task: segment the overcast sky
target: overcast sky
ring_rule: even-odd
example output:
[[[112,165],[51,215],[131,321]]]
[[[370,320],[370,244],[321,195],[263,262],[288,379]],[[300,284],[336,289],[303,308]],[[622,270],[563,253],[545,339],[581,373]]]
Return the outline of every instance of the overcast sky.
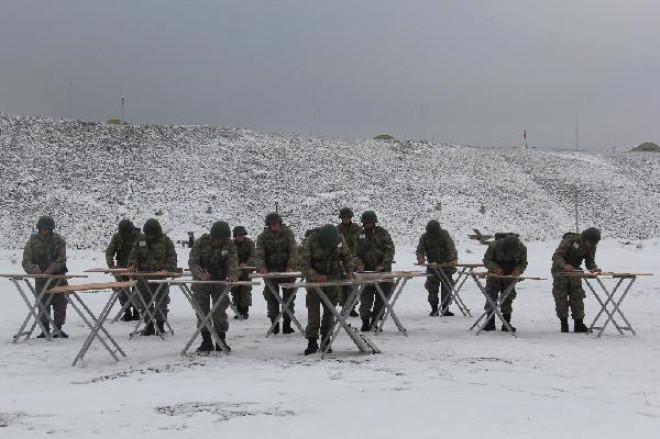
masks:
[[[385,132],[398,136],[480,145],[520,145],[525,127],[532,145],[574,148],[576,113],[579,120],[579,142],[582,148],[610,149],[660,139],[660,0],[428,0],[340,0],[324,1],[302,0],[171,1],[159,0],[0,0],[0,111],[105,120],[120,114],[120,96],[126,96],[126,119],[140,123],[196,123],[246,127],[259,130],[321,134],[343,137],[368,137]]]

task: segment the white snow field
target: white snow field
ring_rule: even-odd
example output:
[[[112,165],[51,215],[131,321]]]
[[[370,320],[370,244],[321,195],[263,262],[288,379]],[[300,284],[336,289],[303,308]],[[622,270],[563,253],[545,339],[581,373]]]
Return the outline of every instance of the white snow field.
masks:
[[[261,287],[253,291],[254,304],[249,321],[230,321],[228,341],[234,349],[230,355],[180,357],[179,352],[194,328],[193,312],[180,294],[173,288],[170,320],[176,332],[164,341],[154,337],[128,340],[129,323],[106,325],[129,356],[116,363],[96,341],[80,367],[69,366],[88,331],[70,308],[66,340],[32,340],[13,345],[10,340],[27,310],[9,281],[0,280],[3,303],[0,314],[0,437],[7,438],[248,438],[435,438],[439,437],[540,438],[657,438],[660,432],[660,292],[657,278],[641,278],[622,306],[639,336],[619,336],[611,326],[600,340],[593,335],[561,334],[554,312],[550,281],[523,282],[514,305],[513,323],[518,329],[518,339],[499,331],[476,336],[467,331],[474,319],[428,317],[427,296],[420,278],[409,284],[396,308],[410,336],[399,335],[391,321],[375,339],[383,354],[361,356],[343,333],[326,359],[301,355],[307,343],[300,334],[264,338],[267,325]],[[597,260],[605,270],[655,271],[660,255],[660,242],[651,239],[632,245],[608,238],[599,246]],[[529,243],[529,274],[549,277],[549,260],[557,240]],[[103,264],[102,252],[95,250],[69,250],[70,273]],[[20,272],[21,250],[0,251],[0,272]],[[467,285],[462,296],[476,317],[485,301],[472,283]],[[399,269],[414,269],[414,249],[409,245],[398,245],[396,257]],[[462,261],[480,261],[485,247],[472,243],[460,243],[459,250]],[[100,293],[86,300],[98,312],[110,294]],[[304,294],[297,295],[297,315],[305,325]],[[586,300],[588,322],[598,309],[591,294]],[[187,264],[186,250],[180,250],[180,266]]]

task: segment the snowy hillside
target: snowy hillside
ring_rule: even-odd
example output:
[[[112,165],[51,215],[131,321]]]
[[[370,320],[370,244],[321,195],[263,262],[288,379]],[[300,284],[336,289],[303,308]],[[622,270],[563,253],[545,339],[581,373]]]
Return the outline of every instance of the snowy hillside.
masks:
[[[156,214],[172,237],[181,240],[189,229],[199,233],[219,218],[246,225],[253,235],[261,228],[263,216],[278,203],[281,212],[299,237],[307,228],[326,222],[336,222],[336,212],[342,205],[352,206],[358,215],[367,208],[374,209],[399,242],[411,243],[418,237],[429,218],[436,217],[460,240],[476,227],[488,232],[504,230],[518,231],[527,240],[555,238],[573,227],[573,184],[579,186],[580,224],[602,226],[605,235],[627,240],[660,237],[660,227],[655,219],[660,211],[660,157],[650,154],[597,154],[515,149],[493,149],[415,142],[387,143],[370,140],[343,140],[257,133],[249,130],[198,126],[117,126],[95,123],[0,115],[0,183],[3,189],[0,216],[0,248],[20,247],[29,235],[39,214],[53,214],[70,246],[95,249],[106,243],[120,217],[132,217],[139,223]]]

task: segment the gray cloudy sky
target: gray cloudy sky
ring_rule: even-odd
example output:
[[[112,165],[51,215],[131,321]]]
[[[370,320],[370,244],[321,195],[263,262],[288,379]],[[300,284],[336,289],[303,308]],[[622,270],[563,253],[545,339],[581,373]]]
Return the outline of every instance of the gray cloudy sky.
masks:
[[[646,140],[660,141],[660,0],[454,0],[448,1],[360,0],[346,1],[278,0],[193,1],[135,0],[0,0],[0,111],[105,120],[119,115],[119,96],[127,96],[126,117],[132,122],[217,124],[273,131],[311,133],[345,137],[370,137],[383,131],[400,136],[483,145],[520,145],[523,128],[528,128],[530,144],[574,148],[576,112],[579,116],[581,146],[602,149],[636,144]]]

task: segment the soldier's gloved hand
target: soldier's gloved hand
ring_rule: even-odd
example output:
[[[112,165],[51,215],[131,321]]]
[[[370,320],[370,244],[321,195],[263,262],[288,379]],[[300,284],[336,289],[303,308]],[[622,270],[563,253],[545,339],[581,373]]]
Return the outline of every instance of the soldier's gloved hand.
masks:
[[[211,274],[207,272],[205,272],[200,275],[200,280],[204,281],[208,281],[211,280]]]
[[[127,268],[129,272],[136,272],[137,270],[136,266],[134,265],[129,265]]]
[[[565,264],[563,268],[565,272],[571,272],[575,271],[575,267],[569,264]]]
[[[37,266],[35,266],[32,271],[32,274],[42,274],[42,270]]]
[[[317,274],[315,278],[315,281],[320,283],[325,282],[327,282],[327,275]]]
[[[384,269],[385,268],[381,265],[379,265],[375,267],[375,271],[378,272],[382,272]]]
[[[589,271],[596,273],[601,273],[602,271],[602,269],[598,267],[595,267]]]
[[[268,272],[268,271],[265,267],[260,269],[259,268],[259,273],[262,274],[267,274]]]
[[[232,283],[237,281],[237,279],[236,278],[232,276],[228,276],[227,278],[227,282]]]
[[[423,257],[419,257],[417,261],[418,265],[424,265],[425,263],[425,259]]]
[[[455,259],[451,260],[447,263],[450,265],[455,265],[459,262]]]
[[[363,265],[359,265],[356,267],[356,271],[358,272],[362,272],[364,271],[364,267]]]
[[[493,270],[493,274],[498,275],[503,275],[504,272],[502,268],[496,268]]]

